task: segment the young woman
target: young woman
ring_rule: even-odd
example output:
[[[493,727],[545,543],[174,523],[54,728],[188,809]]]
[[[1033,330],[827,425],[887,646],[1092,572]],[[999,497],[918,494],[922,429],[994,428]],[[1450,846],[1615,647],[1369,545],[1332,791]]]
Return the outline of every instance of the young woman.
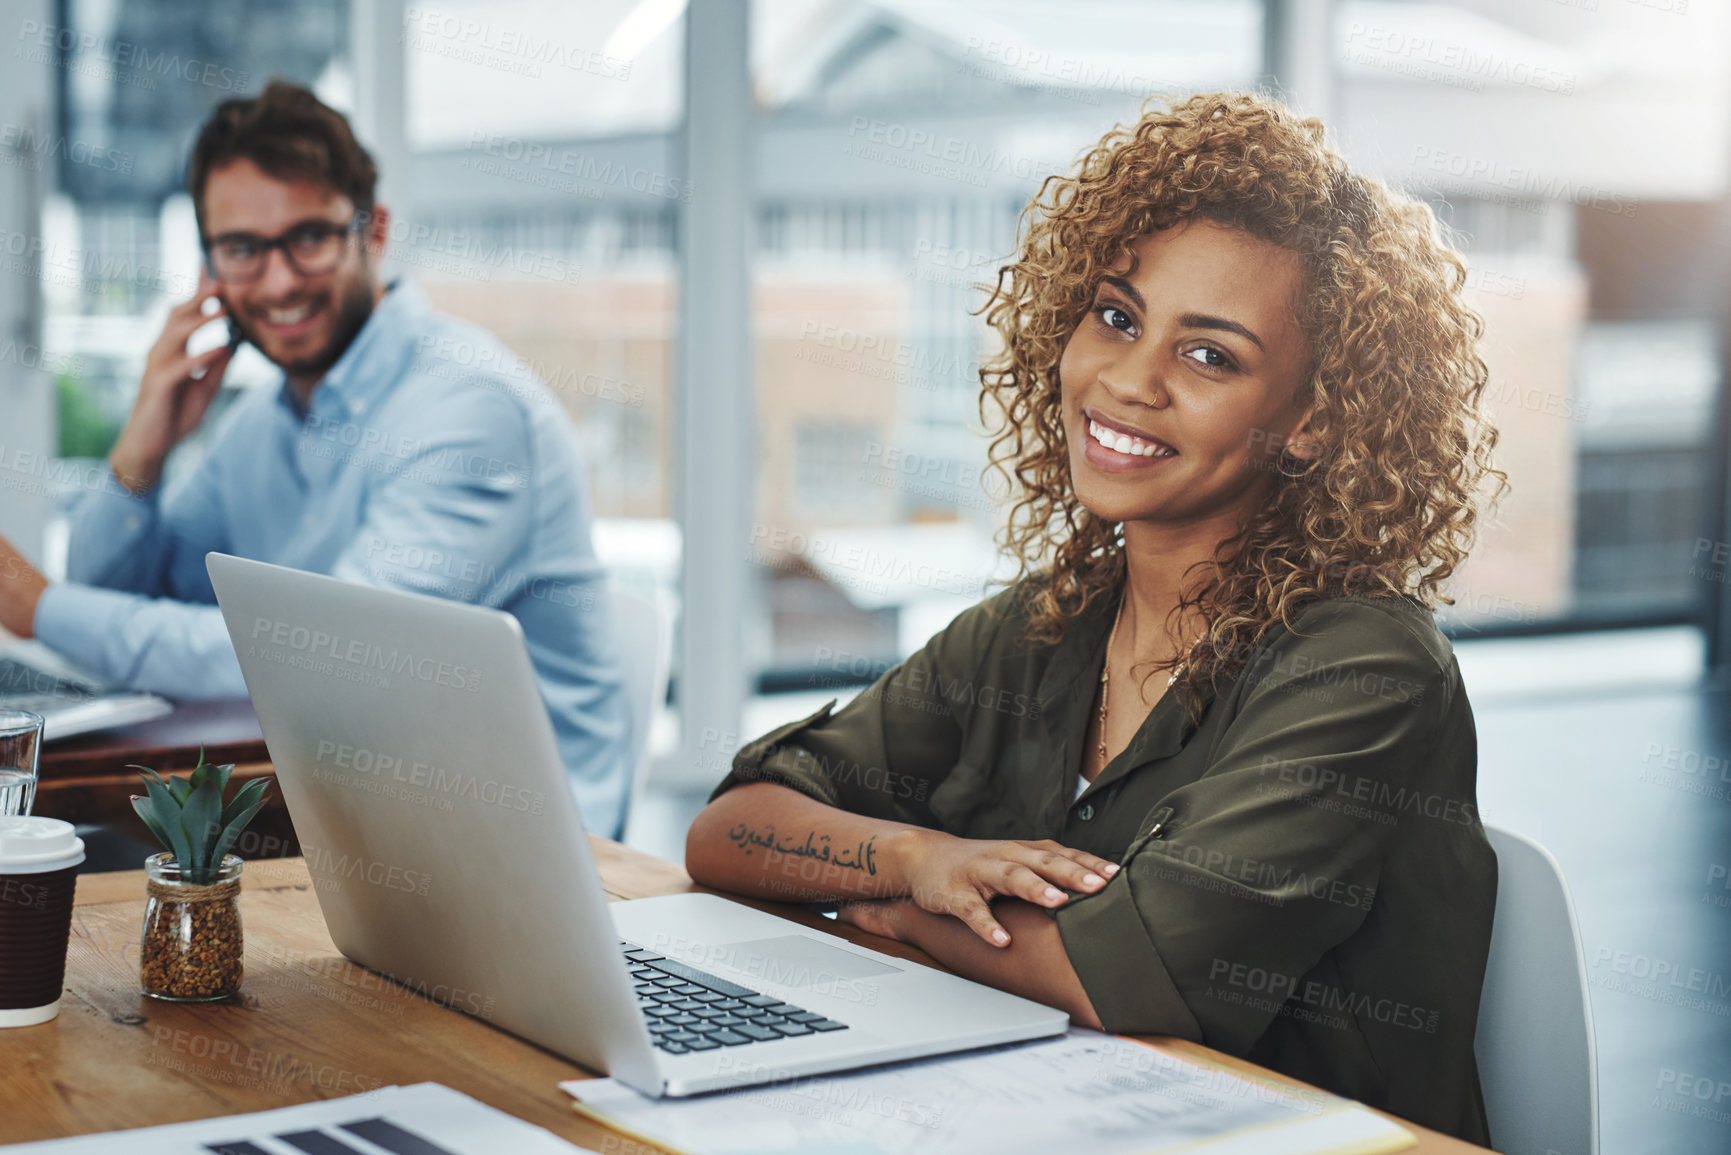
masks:
[[[1473,350],[1482,324],[1460,299],[1465,272],[1425,207],[1351,172],[1323,143],[1323,126],[1253,96],[1207,94],[1155,112],[1105,137],[1068,177],[1050,179],[1026,214],[1019,258],[1004,269],[986,311],[1005,349],[983,373],[982,414],[998,424],[992,459],[1019,490],[1003,541],[1022,563],[1015,584],[973,608],[837,713],[830,705],[745,747],[688,834],[687,867],[698,882],[744,894],[795,900],[843,900],[842,919],[917,946],[959,973],[1067,1010],[1079,1025],[1194,1039],[1466,1139],[1488,1141],[1472,1048],[1495,895],[1495,861],[1477,817],[1475,726],[1456,663],[1429,610],[1470,544],[1480,486],[1504,477],[1489,464],[1496,433],[1477,418],[1487,371]]]

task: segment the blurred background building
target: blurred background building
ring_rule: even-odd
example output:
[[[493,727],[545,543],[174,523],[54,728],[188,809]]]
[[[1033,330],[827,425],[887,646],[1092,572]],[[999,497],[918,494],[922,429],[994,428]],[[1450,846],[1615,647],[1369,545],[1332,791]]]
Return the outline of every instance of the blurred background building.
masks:
[[[752,553],[768,586],[757,649],[769,684],[797,681],[819,647],[901,657],[984,588],[1003,486],[986,471],[975,375],[988,333],[974,311],[1015,241],[1017,218],[1033,191],[1152,94],[1273,84],[1325,119],[1354,164],[1430,202],[1469,255],[1511,494],[1456,586],[1455,629],[1476,633],[1700,616],[1705,586],[1689,570],[1710,498],[1719,273],[1710,259],[1726,177],[1724,28],[1711,5],[1676,16],[1645,5],[1325,3],[1216,2],[1028,4],[759,0],[751,43],[756,142],[751,228],[757,441]],[[565,400],[585,449],[602,518],[676,520],[673,381],[679,213],[694,189],[679,173],[682,25],[678,3],[513,1],[404,7],[398,41],[374,47],[406,78],[399,139],[372,142],[384,159],[407,156],[407,172],[387,172],[395,268],[424,282],[438,306],[495,329]],[[54,123],[13,126],[14,174],[42,197],[43,368],[57,379],[60,453],[96,459],[123,417],[160,314],[195,281],[198,243],[180,177],[190,135],[213,104],[278,74],[311,83],[339,107],[355,106],[354,14],[345,1],[219,3],[209,0],[57,0],[15,35],[18,54],[52,64]],[[884,583],[934,523],[947,525],[967,581]],[[258,361],[236,368],[235,389],[270,380]]]

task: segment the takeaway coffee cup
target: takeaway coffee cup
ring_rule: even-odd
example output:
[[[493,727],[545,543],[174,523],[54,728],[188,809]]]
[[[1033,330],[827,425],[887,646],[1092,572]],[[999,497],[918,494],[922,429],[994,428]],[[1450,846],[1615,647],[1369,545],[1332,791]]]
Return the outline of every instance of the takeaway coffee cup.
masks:
[[[69,822],[42,817],[0,816],[0,1027],[27,1026],[52,1020],[58,1013],[64,978],[77,868],[85,860],[84,845]]]

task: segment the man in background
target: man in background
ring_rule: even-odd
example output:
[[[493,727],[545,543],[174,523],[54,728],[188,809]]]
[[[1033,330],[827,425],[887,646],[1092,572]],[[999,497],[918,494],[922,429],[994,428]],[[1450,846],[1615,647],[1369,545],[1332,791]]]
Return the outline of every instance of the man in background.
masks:
[[[373,200],[377,170],[345,119],[303,88],[276,80],[257,97],[225,101],[202,128],[187,168],[206,260],[199,291],[174,309],[147,360],[133,411],[110,456],[111,473],[72,513],[67,582],[51,584],[0,537],[0,624],[128,687],[185,699],[245,696],[244,682],[205,569],[205,553],[218,551],[358,582],[505,609],[519,620],[587,829],[617,838],[629,789],[627,710],[598,560],[591,545],[591,507],[568,418],[543,384],[507,371],[515,361],[489,332],[434,313],[416,285],[378,276],[390,214]],[[239,341],[250,342],[284,373],[280,388],[249,391],[225,414],[197,468],[165,495],[159,485],[169,452],[201,425]],[[227,321],[231,342],[197,354],[187,351],[192,333],[219,316]],[[449,351],[494,352],[461,360],[502,370],[457,369]]]

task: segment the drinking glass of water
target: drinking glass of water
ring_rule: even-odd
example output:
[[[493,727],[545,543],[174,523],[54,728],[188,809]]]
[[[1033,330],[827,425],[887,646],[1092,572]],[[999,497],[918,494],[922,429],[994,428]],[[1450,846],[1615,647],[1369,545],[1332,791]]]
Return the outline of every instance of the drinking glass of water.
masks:
[[[0,710],[0,817],[31,814],[38,775],[38,761],[43,729],[43,718],[37,714],[14,710]]]

